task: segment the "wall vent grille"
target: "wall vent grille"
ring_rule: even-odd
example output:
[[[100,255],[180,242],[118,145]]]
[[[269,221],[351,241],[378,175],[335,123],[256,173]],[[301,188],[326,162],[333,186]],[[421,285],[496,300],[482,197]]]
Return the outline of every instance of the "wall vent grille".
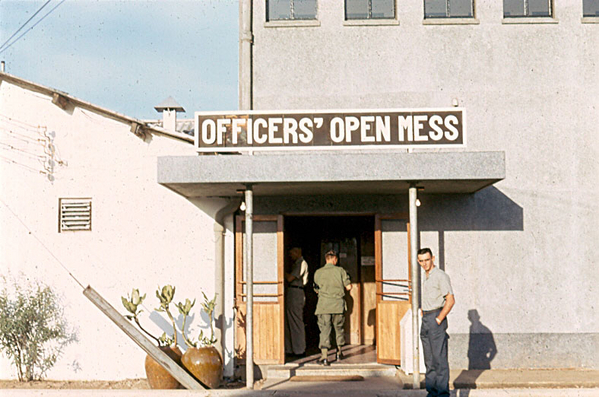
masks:
[[[91,198],[62,198],[58,200],[60,205],[59,224],[59,232],[72,231],[91,231],[91,209],[92,205]]]

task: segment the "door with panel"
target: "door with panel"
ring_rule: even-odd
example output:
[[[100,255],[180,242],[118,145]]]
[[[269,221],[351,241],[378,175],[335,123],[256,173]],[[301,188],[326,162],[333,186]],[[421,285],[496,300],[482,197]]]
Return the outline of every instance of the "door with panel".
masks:
[[[253,341],[254,363],[259,364],[283,364],[285,359],[284,342],[284,251],[283,216],[278,215],[268,216],[254,215],[253,220],[253,331]],[[235,351],[237,360],[244,360],[246,351],[247,283],[245,275],[244,245],[246,240],[245,227],[245,218],[241,216],[236,216],[235,243],[235,283],[236,329]]]
[[[375,218],[375,272],[376,294],[376,325],[377,363],[400,365],[401,357],[400,322],[411,306],[412,292],[411,276],[408,214],[397,214],[387,215],[377,214]]]

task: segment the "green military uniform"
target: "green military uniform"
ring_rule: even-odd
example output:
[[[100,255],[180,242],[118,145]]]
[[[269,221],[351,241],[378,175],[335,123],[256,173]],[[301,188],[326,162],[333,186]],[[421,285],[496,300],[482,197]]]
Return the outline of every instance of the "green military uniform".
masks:
[[[318,319],[318,324],[320,331],[320,346],[324,360],[328,354],[328,350],[331,346],[330,340],[331,330],[334,326],[338,350],[345,344],[344,329],[344,313],[346,309],[345,298],[346,286],[350,285],[350,279],[348,274],[343,268],[332,263],[328,263],[324,266],[316,271],[314,277],[315,288],[318,293],[318,301],[315,313]]]

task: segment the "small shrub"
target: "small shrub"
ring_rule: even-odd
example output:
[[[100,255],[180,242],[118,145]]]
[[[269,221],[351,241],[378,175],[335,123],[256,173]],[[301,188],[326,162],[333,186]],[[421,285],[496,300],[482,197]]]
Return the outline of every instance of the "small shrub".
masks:
[[[51,288],[40,283],[29,284],[22,286],[13,281],[8,289],[6,282],[0,293],[0,349],[12,362],[16,368],[19,381],[41,380],[49,369],[55,364],[63,349],[67,344],[76,340],[76,336],[70,332],[57,296]]]

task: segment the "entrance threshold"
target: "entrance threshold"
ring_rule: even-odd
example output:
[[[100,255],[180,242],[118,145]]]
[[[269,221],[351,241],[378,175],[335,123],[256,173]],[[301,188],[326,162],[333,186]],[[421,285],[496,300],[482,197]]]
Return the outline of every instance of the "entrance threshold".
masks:
[[[335,349],[331,349],[329,355],[330,366],[325,367],[317,362],[321,357],[319,353],[300,358],[282,365],[265,365],[259,366],[266,379],[289,379],[293,377],[311,377],[318,376],[323,377],[360,376],[365,378],[374,377],[392,377],[396,375],[397,370],[394,365],[386,365],[376,363],[376,347],[371,345],[347,345],[343,347],[343,351],[345,358],[339,362],[335,361]]]

